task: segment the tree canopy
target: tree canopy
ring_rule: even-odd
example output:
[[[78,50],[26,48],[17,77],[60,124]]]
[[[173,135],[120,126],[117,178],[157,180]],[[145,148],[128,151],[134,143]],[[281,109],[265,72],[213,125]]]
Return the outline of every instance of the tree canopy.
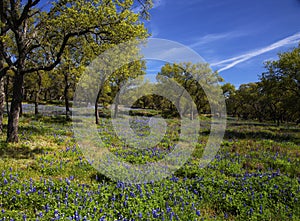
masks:
[[[43,10],[38,6],[41,0],[30,0],[26,1],[16,0],[5,0],[1,2],[1,9],[0,14],[1,18],[0,53],[1,55],[0,80],[6,75],[8,70],[14,71],[13,92],[8,123],[7,138],[8,142],[18,142],[18,126],[20,107],[23,97],[22,89],[24,82],[24,75],[38,72],[39,71],[51,71],[66,60],[66,51],[75,50],[84,56],[88,56],[85,61],[87,63],[96,55],[102,52],[109,47],[134,38],[143,38],[147,36],[147,32],[140,18],[147,15],[147,11],[151,5],[151,1],[148,0],[135,2],[131,0],[119,1],[108,0],[100,1],[96,0],[92,1],[82,0],[62,0],[53,2],[49,10]],[[142,7],[140,11],[134,13],[133,9],[138,4]]]
[[[278,54],[278,60],[269,61],[265,62],[265,67],[266,71],[260,75],[260,81],[255,83],[242,84],[229,98],[228,103],[230,114],[237,115],[245,119],[247,119],[272,120],[279,124],[284,121],[300,123],[300,45],[286,52]]]

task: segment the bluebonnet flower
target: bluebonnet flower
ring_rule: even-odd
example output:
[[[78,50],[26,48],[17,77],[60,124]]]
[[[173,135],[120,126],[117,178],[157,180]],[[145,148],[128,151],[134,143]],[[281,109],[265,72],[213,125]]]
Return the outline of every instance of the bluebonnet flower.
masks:
[[[253,208],[250,208],[249,212],[251,216],[253,213]]]
[[[170,213],[172,210],[168,205],[166,211],[167,209],[167,213]]]
[[[226,213],[224,213],[224,218],[227,219],[228,219],[228,214]]]
[[[169,219],[172,220],[174,216],[174,212],[171,212],[169,216]]]
[[[153,218],[158,218],[159,217],[159,213],[158,215],[157,210],[153,209],[152,212]]]
[[[56,219],[60,219],[60,216],[58,210],[55,210],[54,212],[54,216]]]
[[[46,206],[44,208],[46,213],[48,213],[50,209],[49,205],[47,203]]]

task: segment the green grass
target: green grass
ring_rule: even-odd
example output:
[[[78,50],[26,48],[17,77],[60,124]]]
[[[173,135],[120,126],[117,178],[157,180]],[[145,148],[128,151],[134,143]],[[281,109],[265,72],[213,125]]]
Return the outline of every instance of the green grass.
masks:
[[[152,183],[137,185],[132,185],[113,181],[108,177],[93,168],[89,162],[85,159],[73,136],[71,122],[64,120],[64,116],[49,117],[24,115],[20,120],[20,142],[16,144],[5,144],[5,131],[0,138],[0,166],[2,175],[0,177],[0,220],[67,220],[186,220],[299,220],[300,214],[300,128],[295,125],[284,125],[277,127],[270,123],[246,122],[229,119],[223,143],[215,159],[204,169],[199,168],[199,163],[206,144],[209,132],[209,127],[201,127],[199,141],[189,161],[171,177]],[[168,130],[162,141],[156,147],[142,150],[132,148],[117,138],[111,126],[109,118],[101,118],[104,129],[99,135],[106,138],[105,143],[109,150],[121,159],[133,164],[139,164],[158,161],[171,151],[173,146],[177,143],[180,132],[178,119],[167,119]],[[149,133],[147,127],[131,125],[142,133]],[[209,125],[209,118],[201,117],[205,125]]]

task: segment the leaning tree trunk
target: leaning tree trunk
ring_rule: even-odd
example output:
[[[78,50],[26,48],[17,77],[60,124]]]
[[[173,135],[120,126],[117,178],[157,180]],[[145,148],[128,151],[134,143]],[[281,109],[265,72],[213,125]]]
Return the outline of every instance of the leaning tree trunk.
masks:
[[[99,124],[99,118],[98,107],[98,103],[100,96],[102,92],[101,88],[100,88],[97,95],[95,103],[95,123],[98,124]]]
[[[3,131],[3,116],[5,107],[4,102],[5,104],[5,99],[4,84],[4,79],[3,76],[0,80],[0,135]]]
[[[39,104],[39,91],[35,91],[35,96],[34,105],[35,115],[38,115],[39,113],[38,102]]]
[[[70,83],[68,81],[68,74],[65,74],[64,78],[65,82],[64,93],[65,102],[66,114],[65,112],[66,116],[66,120],[69,120],[70,118],[70,104],[69,102],[68,91],[70,87]]]
[[[20,108],[22,101],[22,90],[24,77],[23,74],[17,73],[16,73],[14,77],[13,88],[13,94],[11,103],[10,112],[8,119],[7,136],[7,142],[18,142],[18,128],[19,120]]]

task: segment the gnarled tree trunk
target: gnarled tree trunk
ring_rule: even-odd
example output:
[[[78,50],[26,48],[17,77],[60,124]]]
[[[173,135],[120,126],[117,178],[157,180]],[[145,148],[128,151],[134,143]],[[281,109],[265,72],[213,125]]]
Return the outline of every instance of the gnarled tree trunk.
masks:
[[[0,80],[0,135],[3,131],[3,117],[5,106],[4,104],[5,102],[4,84],[4,79],[3,76]]]
[[[22,89],[24,80],[24,76],[20,73],[16,73],[14,77],[13,88],[13,94],[11,104],[10,113],[8,119],[7,138],[7,142],[18,142],[18,128],[19,120],[20,108],[22,101]]]

